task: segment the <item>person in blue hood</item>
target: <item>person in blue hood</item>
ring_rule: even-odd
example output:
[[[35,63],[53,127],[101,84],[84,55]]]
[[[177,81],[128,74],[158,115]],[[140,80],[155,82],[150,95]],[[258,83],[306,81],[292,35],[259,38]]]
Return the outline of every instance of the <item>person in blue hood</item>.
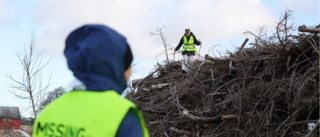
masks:
[[[66,40],[66,45],[64,53],[67,59],[68,66],[75,76],[84,86],[84,90],[74,90],[60,97],[47,106],[41,113],[34,123],[33,137],[52,136],[62,136],[66,137],[70,136],[83,137],[107,137],[111,136],[120,137],[149,137],[142,115],[135,105],[130,101],[121,97],[122,92],[126,89],[128,80],[131,72],[131,64],[133,57],[130,47],[125,37],[108,27],[103,25],[85,25],[76,29],[70,33]]]

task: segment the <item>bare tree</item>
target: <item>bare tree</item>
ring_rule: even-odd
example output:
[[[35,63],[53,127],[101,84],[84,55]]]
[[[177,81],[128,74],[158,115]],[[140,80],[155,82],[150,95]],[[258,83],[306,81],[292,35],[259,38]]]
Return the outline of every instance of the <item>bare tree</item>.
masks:
[[[43,62],[43,56],[42,58],[43,51],[37,54],[35,53],[36,41],[35,36],[33,33],[29,45],[24,47],[24,54],[20,55],[21,54],[17,54],[17,58],[18,57],[23,69],[22,70],[23,72],[22,77],[16,78],[18,77],[14,77],[10,74],[5,75],[15,84],[11,84],[7,87],[9,87],[9,92],[21,99],[25,99],[30,101],[30,105],[32,109],[34,116],[34,118],[36,118],[39,111],[41,100],[43,100],[46,94],[47,90],[50,85],[50,77],[47,83],[43,84],[42,74],[41,73],[44,68],[49,62],[50,60]]]
[[[163,26],[159,29],[157,29],[158,33],[155,33],[151,32],[151,35],[159,35],[161,37],[163,44],[163,45],[165,49],[166,59],[169,64],[169,62],[168,51],[170,47],[170,45],[166,43],[166,38],[162,32],[162,29],[166,26]]]
[[[288,24],[288,20],[291,18],[293,11],[289,9],[286,9],[286,10],[280,18],[280,20],[278,24],[277,23],[276,31],[277,31],[276,33],[278,38],[281,45],[282,46],[285,48],[288,42],[288,33],[293,30],[293,24],[289,25]]]

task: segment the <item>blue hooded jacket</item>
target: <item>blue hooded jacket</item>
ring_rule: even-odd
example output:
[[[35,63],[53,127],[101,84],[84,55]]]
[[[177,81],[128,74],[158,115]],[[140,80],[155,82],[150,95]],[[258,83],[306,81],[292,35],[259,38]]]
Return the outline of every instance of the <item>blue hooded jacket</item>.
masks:
[[[99,91],[114,90],[120,94],[124,91],[127,86],[124,77],[124,66],[125,53],[127,49],[127,45],[126,38],[115,31],[105,26],[101,25],[86,25],[73,31],[68,37],[66,41],[66,45],[64,53],[67,59],[69,69],[73,71],[75,77],[85,84],[87,90],[95,91]]]
[[[127,88],[127,84],[124,78],[125,66],[125,54],[129,47],[127,43],[126,38],[112,29],[106,26],[102,25],[85,25],[79,28],[70,33],[66,40],[66,45],[64,53],[67,59],[69,69],[73,72],[74,76],[82,82],[85,86],[88,92],[105,92],[108,90],[113,90],[120,94]],[[138,116],[134,111],[130,109],[125,117],[122,122],[119,128],[117,133],[117,137],[128,137],[132,136],[137,137],[142,137],[142,130]]]

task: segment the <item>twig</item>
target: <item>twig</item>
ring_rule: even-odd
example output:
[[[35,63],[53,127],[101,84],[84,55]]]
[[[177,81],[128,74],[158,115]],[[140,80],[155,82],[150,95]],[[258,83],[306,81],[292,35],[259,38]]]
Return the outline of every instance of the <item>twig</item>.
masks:
[[[169,130],[173,131],[180,134],[185,134],[189,136],[193,136],[194,135],[190,132],[185,130],[181,130],[174,127],[170,127]]]
[[[153,75],[155,73],[159,71],[160,67],[158,67],[155,71],[151,73],[147,76],[138,82],[133,90],[134,92],[136,89],[140,84],[141,83],[148,77]]]
[[[206,95],[210,96],[214,96],[221,95],[225,95],[229,93],[227,92],[218,92],[216,93],[210,93]]]
[[[286,126],[292,126],[302,124],[314,122],[317,122],[319,120],[305,120],[307,121],[302,121],[290,123],[285,125]]]
[[[203,61],[205,62],[201,63],[197,71],[194,76],[195,78],[196,76],[200,70],[202,65],[206,63],[208,61]]]
[[[237,52],[238,55],[244,47],[248,41],[249,39],[247,37]]]
[[[300,108],[298,109],[285,119],[276,130],[277,132],[288,120],[296,114],[298,114],[296,113],[300,111]]]
[[[200,120],[198,121],[209,122],[220,121],[225,120],[236,119],[237,117],[237,115],[225,115],[210,117],[200,117],[187,113],[183,113],[183,116],[195,121],[196,121]]]

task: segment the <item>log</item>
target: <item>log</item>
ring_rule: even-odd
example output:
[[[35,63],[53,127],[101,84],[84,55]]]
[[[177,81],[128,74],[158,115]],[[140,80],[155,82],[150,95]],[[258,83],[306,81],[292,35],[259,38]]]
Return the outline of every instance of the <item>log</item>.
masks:
[[[304,25],[300,26],[298,28],[299,33],[300,32],[305,32],[316,33],[320,33],[320,28],[308,28]]]
[[[165,87],[169,86],[169,83],[161,83],[157,85],[151,85],[151,88],[154,89],[161,89]]]
[[[207,53],[205,56],[206,61],[207,60],[214,61],[214,62],[219,61],[231,60],[228,58],[215,58],[211,56],[210,57]]]

